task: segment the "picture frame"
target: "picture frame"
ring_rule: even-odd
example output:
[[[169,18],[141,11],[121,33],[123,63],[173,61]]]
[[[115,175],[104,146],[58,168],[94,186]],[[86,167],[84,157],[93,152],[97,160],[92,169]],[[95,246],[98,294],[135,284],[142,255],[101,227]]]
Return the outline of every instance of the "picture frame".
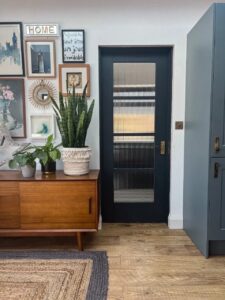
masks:
[[[26,53],[26,60],[27,78],[55,78],[56,76],[56,69],[55,46],[55,40],[38,40],[30,39],[32,40],[27,40],[25,41]]]
[[[24,79],[20,78],[2,78],[1,76],[0,81],[0,123],[3,123],[9,130],[12,137],[17,138],[26,138],[26,122],[25,99],[25,94]]]
[[[30,115],[30,128],[31,138],[34,139],[47,139],[47,137],[51,134],[55,135],[54,120],[54,116],[51,114],[34,114]]]
[[[62,29],[62,57],[63,63],[85,63],[85,32],[83,29],[71,30],[64,29],[63,31]]]
[[[0,77],[17,77],[25,75],[24,66],[23,43],[23,28],[21,22],[0,22]]]
[[[85,87],[86,83],[88,83],[86,94],[87,97],[90,97],[90,65],[88,64],[59,64],[59,90],[62,94],[64,96],[68,96],[68,94],[73,92],[73,85],[75,88],[75,93],[79,95],[82,95],[84,87]]]

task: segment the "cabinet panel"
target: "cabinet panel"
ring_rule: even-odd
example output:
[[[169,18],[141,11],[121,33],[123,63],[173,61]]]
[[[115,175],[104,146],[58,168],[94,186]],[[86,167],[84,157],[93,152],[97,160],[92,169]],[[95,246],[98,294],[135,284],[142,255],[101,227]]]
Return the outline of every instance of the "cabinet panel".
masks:
[[[225,32],[225,24],[224,19],[225,11],[225,7],[219,6],[221,7],[216,7],[215,14],[215,36],[214,40],[215,44],[214,53],[214,58],[212,90],[212,113],[211,124],[212,128],[211,133],[211,156],[216,157],[225,157],[225,94],[225,86],[224,82],[225,74],[225,38],[224,40]]]
[[[61,182],[57,181],[58,182],[41,182],[41,184],[36,182],[20,182],[20,189],[21,211],[21,229],[39,229],[43,228],[50,229],[56,228],[60,229],[69,228],[91,228],[96,221],[97,210],[96,203],[96,183],[92,181]]]
[[[19,198],[18,183],[8,182],[0,182],[0,229],[16,229],[20,228],[20,209]]]
[[[212,158],[211,161],[210,172],[209,195],[209,240],[218,240],[225,239],[225,158]]]

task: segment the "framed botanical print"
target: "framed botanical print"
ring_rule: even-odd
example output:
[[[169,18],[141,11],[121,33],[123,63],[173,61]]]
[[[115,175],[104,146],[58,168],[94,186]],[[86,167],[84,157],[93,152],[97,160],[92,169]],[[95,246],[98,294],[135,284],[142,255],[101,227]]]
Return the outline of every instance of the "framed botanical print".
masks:
[[[27,77],[30,78],[55,78],[56,74],[55,59],[55,41],[53,40],[26,40],[26,56],[27,62],[26,60],[27,70]]]
[[[10,131],[11,137],[22,138],[26,137],[26,123],[25,106],[24,83],[24,79],[12,78],[0,78],[0,123],[3,123]]]
[[[85,61],[85,34],[84,30],[62,30],[62,49],[63,63],[84,63]]]
[[[54,134],[54,119],[53,115],[49,114],[36,114],[30,116],[30,120],[31,138],[34,139],[45,139],[51,134],[55,135]]]
[[[90,65],[88,64],[60,64],[59,67],[59,89],[61,93],[65,96],[67,96],[70,92],[72,95],[73,89],[74,87],[75,89],[75,93],[81,95],[82,95],[85,86],[88,82],[88,84],[86,92],[86,96],[89,97],[90,95]]]
[[[22,23],[18,22],[10,22],[5,23],[0,23],[0,77],[17,76],[24,76],[24,67],[23,46],[23,42]]]

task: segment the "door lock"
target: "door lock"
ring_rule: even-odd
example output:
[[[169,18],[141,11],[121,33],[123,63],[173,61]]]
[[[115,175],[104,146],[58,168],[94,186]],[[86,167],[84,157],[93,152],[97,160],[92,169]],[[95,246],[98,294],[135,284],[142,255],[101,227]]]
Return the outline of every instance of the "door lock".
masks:
[[[160,155],[165,155],[166,153],[166,143],[164,140],[160,142]]]

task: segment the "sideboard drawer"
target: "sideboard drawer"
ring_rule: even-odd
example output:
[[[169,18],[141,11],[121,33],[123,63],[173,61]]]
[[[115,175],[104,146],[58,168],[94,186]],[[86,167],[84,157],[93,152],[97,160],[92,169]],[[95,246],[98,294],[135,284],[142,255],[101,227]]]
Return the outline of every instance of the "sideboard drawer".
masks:
[[[21,221],[21,229],[42,229],[49,228],[47,229],[82,228],[91,228],[95,227],[97,212],[96,185],[93,181],[85,181],[68,182],[59,181],[55,182],[43,182],[40,184],[36,182],[20,182]]]
[[[14,182],[0,182],[0,229],[15,229],[20,228],[20,211],[19,192],[19,187],[18,183]]]

